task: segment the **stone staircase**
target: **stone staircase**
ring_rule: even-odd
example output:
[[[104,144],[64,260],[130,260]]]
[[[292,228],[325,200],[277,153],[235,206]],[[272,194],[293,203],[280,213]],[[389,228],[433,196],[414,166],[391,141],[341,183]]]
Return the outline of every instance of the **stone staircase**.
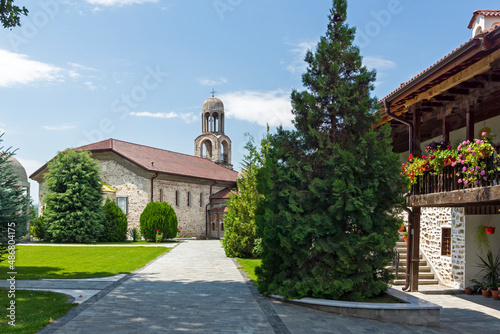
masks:
[[[395,279],[393,283],[395,285],[405,285],[406,281],[405,279],[406,271],[407,247],[407,243],[404,241],[402,232],[400,232],[400,240],[395,244],[398,250],[400,255],[399,265],[399,269],[397,274],[395,274]],[[431,268],[423,257],[423,255],[419,253],[419,285],[430,285],[439,284],[439,281],[435,277],[431,270]]]

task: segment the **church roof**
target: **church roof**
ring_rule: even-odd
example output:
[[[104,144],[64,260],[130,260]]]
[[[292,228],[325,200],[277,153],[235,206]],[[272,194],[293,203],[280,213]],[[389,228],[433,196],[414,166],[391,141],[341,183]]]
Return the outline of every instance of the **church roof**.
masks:
[[[212,180],[232,182],[236,182],[238,172],[226,168],[218,165],[207,159],[156,148],[127,142],[110,138],[102,141],[86,145],[76,148],[78,150],[88,150],[93,153],[109,151],[121,156],[149,172],[153,172],[171,174]],[[30,176],[32,178],[46,167],[45,165]]]
[[[230,195],[232,192],[233,191],[227,188],[225,188],[210,196],[211,199],[229,199]]]

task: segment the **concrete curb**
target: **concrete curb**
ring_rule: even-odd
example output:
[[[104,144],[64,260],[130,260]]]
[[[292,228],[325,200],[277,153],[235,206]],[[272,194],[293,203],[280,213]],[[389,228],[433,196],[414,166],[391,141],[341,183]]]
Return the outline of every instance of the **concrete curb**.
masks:
[[[354,302],[309,298],[286,300],[281,296],[277,295],[271,295],[270,297],[289,303],[306,307],[330,313],[379,321],[384,322],[421,326],[440,327],[440,312],[442,307],[403,292],[390,288],[387,293],[391,296],[403,302],[404,303],[374,303]]]

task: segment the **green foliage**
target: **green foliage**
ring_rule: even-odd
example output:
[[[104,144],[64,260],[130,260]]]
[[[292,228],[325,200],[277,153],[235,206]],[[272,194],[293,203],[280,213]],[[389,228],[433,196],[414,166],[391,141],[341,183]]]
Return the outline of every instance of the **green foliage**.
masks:
[[[400,166],[397,155],[392,153],[389,127],[384,127],[377,132],[372,131],[377,109],[376,99],[369,96],[376,75],[362,66],[358,48],[352,45],[355,31],[346,25],[346,0],[335,0],[326,37],[321,38],[315,54],[308,52],[306,59],[310,66],[302,78],[307,91],[292,93],[292,102],[296,131],[288,131],[278,128],[277,133],[269,138],[269,148],[265,163],[258,173],[258,191],[265,196],[258,206],[257,217],[258,235],[262,236],[262,266],[257,269],[259,291],[266,294],[279,294],[287,298],[311,297],[332,299],[361,300],[382,294],[393,275],[385,268],[393,256],[393,248],[398,238],[398,230],[402,222],[396,217],[403,201],[399,194],[405,183],[399,174]]]
[[[168,239],[176,237],[178,224],[176,213],[173,208],[166,202],[149,202],[140,217],[140,231],[142,236],[147,240],[152,241],[156,241],[156,237],[157,233],[163,233],[163,237]]]
[[[491,252],[488,237],[485,230],[487,226],[483,225],[480,225],[475,228],[474,233],[475,238],[477,245],[478,250],[481,251]]]
[[[42,215],[38,217],[33,221],[32,229],[33,233],[33,236],[40,240],[44,240],[45,238],[45,219],[43,215]]]
[[[88,151],[77,151],[69,149],[59,153],[53,160],[48,163],[48,171],[45,175],[47,193],[45,197],[46,207],[44,213],[46,226],[45,235],[46,240],[59,243],[87,243],[96,241],[103,230],[102,186],[99,174],[99,163],[93,159]]]
[[[24,6],[21,8],[13,4],[15,0],[0,0],[0,21],[4,28],[10,28],[20,26],[20,16],[23,15],[27,16],[28,10]]]
[[[482,258],[481,256],[478,256],[480,261],[477,266],[481,269],[480,271],[483,275],[483,282],[487,282],[486,283],[488,287],[494,287],[498,288],[500,282],[499,278],[500,272],[500,251],[497,255],[495,259],[490,248],[487,252],[486,258]]]
[[[139,231],[138,229],[134,227],[134,228],[131,229],[130,232],[133,242],[135,242],[141,239],[140,229]]]
[[[28,217],[26,214],[26,207],[29,202],[29,198],[23,189],[14,187],[17,182],[17,176],[14,172],[9,158],[14,155],[15,151],[11,151],[10,148],[6,149],[2,146],[0,146],[0,262],[5,259],[9,245],[16,243],[26,234],[26,225]],[[0,134],[0,144],[2,143],[3,134]]]
[[[116,203],[108,198],[107,197],[104,206],[104,212],[103,231],[100,236],[99,239],[100,242],[119,242],[127,240],[127,217]]]
[[[255,250],[257,240],[259,240],[257,235],[255,219],[255,212],[257,204],[262,197],[257,190],[257,172],[265,159],[265,145],[266,141],[264,138],[260,153],[255,146],[253,137],[249,136],[249,139],[245,147],[248,152],[243,161],[243,169],[237,181],[238,191],[231,194],[228,204],[228,213],[224,219],[225,227],[223,246],[227,256],[232,257],[249,258],[254,257],[259,254]]]

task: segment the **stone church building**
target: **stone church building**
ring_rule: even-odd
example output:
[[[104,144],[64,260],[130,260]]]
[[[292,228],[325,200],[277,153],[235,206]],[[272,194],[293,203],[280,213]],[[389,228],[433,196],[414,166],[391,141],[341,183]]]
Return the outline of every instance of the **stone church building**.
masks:
[[[103,183],[103,190],[107,196],[113,199],[127,215],[129,228],[138,228],[141,213],[150,201],[166,201],[173,207],[178,217],[178,224],[182,229],[182,236],[222,238],[224,229],[223,220],[227,210],[226,205],[230,190],[236,187],[237,172],[232,170],[231,157],[231,140],[224,133],[225,120],[224,115],[224,106],[221,100],[212,96],[205,101],[202,108],[202,134],[195,139],[195,155],[193,156],[113,139],[109,139],[76,148],[90,151],[93,158],[99,161],[101,169],[101,176]],[[39,183],[39,198],[40,208],[43,208],[45,189],[44,174],[48,171],[46,163],[29,177]]]

